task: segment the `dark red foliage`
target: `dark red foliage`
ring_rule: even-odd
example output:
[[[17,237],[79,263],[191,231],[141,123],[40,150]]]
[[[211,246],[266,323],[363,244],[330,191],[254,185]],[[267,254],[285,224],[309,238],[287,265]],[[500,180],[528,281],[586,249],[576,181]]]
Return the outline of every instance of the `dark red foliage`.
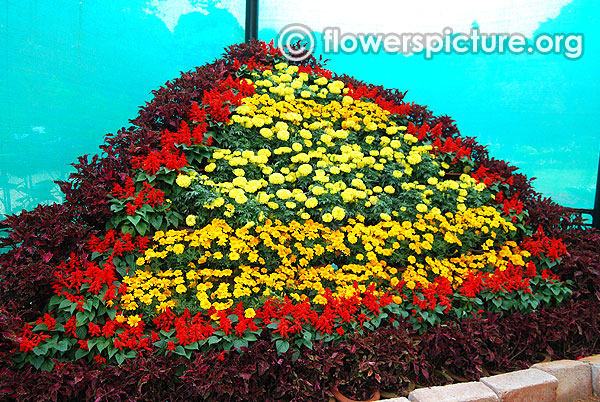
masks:
[[[162,132],[164,130],[177,131],[180,121],[187,117],[188,111],[192,102],[199,102],[204,92],[211,89],[217,84],[229,76],[230,72],[223,60],[219,60],[183,74],[178,78],[166,83],[165,86],[153,91],[153,99],[142,107],[137,118],[131,122],[143,130]]]
[[[52,291],[51,285],[56,267],[72,253],[82,253],[84,239],[91,234],[92,230],[79,222],[75,222],[70,210],[64,205],[54,204],[39,206],[31,211],[24,211],[19,215],[8,216],[4,222],[9,228],[8,237],[0,239],[0,248],[6,247],[6,251],[0,255],[0,264],[3,268],[0,284],[0,300],[11,301],[14,307],[24,310],[34,309],[41,311]]]
[[[565,232],[574,227],[581,227],[582,220],[580,215],[572,214],[569,208],[563,207],[555,203],[549,198],[544,197],[538,193],[534,193],[531,197],[523,201],[525,209],[529,212],[528,224],[534,227],[541,226],[546,234],[551,237],[559,237],[568,236]]]
[[[517,313],[509,315],[489,314],[449,325],[432,327],[421,338],[421,351],[425,357],[433,366],[469,380],[474,380],[489,374],[490,370],[503,372],[525,368],[547,356],[553,359],[572,359],[597,353],[600,347],[597,343],[600,333],[598,318],[600,311],[600,306],[596,303],[571,301],[558,308],[544,308],[527,315]],[[440,378],[432,378],[428,383],[440,384]]]
[[[171,357],[141,357],[127,361],[121,366],[105,366],[101,362],[88,365],[82,364],[59,364],[50,372],[37,372],[33,368],[18,371],[7,367],[0,368],[0,372],[3,377],[0,383],[0,399],[8,401],[122,401],[162,401],[166,400],[177,401],[186,400],[177,395],[177,372],[188,362]]]
[[[252,60],[253,63],[268,64],[271,62],[273,56],[280,54],[280,51],[274,47],[272,42],[267,44],[267,43],[259,41],[251,41],[249,43],[231,46],[227,48],[225,55],[226,64],[235,67],[236,62]],[[316,61],[312,55],[304,62],[311,65],[315,65]]]
[[[561,268],[558,273],[561,280],[569,280],[573,281],[574,297],[577,299],[585,298],[596,303],[600,300],[600,260],[599,256],[600,248],[600,232],[596,230],[584,229],[571,229],[563,233],[562,239],[568,251],[567,255],[563,257],[561,264]]]
[[[64,205],[72,215],[72,220],[76,220],[101,231],[111,214],[108,202],[108,196],[116,182],[123,181],[127,174],[128,170],[124,165],[125,160],[118,160],[114,155],[110,154],[104,157],[95,154],[89,161],[87,155],[80,157],[78,163],[73,164],[77,172],[70,174],[68,181],[57,181],[61,191],[66,195]]]

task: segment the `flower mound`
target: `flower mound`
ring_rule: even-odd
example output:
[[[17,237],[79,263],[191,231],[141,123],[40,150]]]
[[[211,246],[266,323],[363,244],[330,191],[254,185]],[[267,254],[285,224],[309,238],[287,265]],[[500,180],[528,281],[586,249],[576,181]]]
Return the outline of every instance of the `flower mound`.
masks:
[[[477,159],[483,150],[472,142],[449,134],[450,124],[443,120],[432,126],[415,117],[418,106],[384,97],[376,90],[313,65],[290,65],[273,49],[267,47],[263,60],[235,60],[229,74],[186,103],[181,112],[170,117],[167,129],[144,128],[156,137],[150,144],[129,147],[129,154],[114,158],[124,164],[104,199],[110,208],[105,231],[91,235],[83,250],[65,259],[53,272],[53,293],[42,317],[24,327],[18,339],[19,361],[49,370],[58,362],[83,359],[101,364],[122,363],[142,350],[190,358],[197,351],[240,351],[261,338],[275,343],[279,354],[312,346],[314,341],[337,342],[384,327],[398,327],[403,321],[419,332],[442,322],[463,319],[485,312],[527,312],[561,301],[572,292],[551,270],[567,252],[561,240],[546,236],[542,228],[528,225],[528,211],[513,188],[513,176],[492,172]]]

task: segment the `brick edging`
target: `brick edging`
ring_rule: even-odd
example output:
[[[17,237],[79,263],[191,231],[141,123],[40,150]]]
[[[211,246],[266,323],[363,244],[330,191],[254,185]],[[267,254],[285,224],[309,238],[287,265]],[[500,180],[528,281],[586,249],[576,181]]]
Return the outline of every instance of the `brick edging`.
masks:
[[[560,360],[534,364],[528,369],[482,378],[477,382],[457,383],[444,386],[417,389],[411,392],[408,397],[386,399],[387,402],[516,402],[525,401],[548,402],[569,402],[581,398],[596,396],[600,396],[600,355],[595,355],[578,360]]]

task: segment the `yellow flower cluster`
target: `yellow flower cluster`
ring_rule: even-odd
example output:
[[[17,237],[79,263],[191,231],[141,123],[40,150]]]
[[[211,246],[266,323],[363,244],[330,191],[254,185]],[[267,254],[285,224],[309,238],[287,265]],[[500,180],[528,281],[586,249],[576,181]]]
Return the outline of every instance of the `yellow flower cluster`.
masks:
[[[256,94],[242,100],[232,116],[229,127],[232,137],[229,142],[243,143],[243,150],[215,149],[202,174],[197,176],[179,175],[176,182],[180,187],[187,188],[197,181],[194,191],[203,190],[198,193],[205,212],[192,211],[196,219],[185,219],[189,226],[204,225],[216,216],[223,216],[244,222],[262,216],[287,222],[298,219],[342,224],[352,217],[362,213],[370,223],[401,216],[404,220],[427,211],[436,196],[446,203],[437,210],[455,212],[483,204],[472,200],[479,199],[486,187],[465,174],[457,181],[444,179],[444,165],[439,164],[431,153],[431,145],[421,143],[414,135],[406,133],[406,128],[398,123],[400,116],[392,115],[374,102],[352,99],[344,83],[297,72],[299,68],[281,63],[275,69],[253,74]],[[251,139],[246,142],[238,130],[241,126]]]
[[[197,176],[197,172],[190,169],[189,174],[179,174],[176,178],[176,183],[179,187],[186,188],[190,186],[193,180],[195,180]]]
[[[486,206],[461,212],[441,214],[431,211],[423,215],[417,214],[416,222],[385,220],[375,225],[367,225],[362,215],[349,219],[347,225],[335,230],[312,220],[301,223],[292,220],[289,224],[268,220],[261,226],[250,223],[236,230],[223,219],[215,219],[201,230],[156,232],[153,244],[137,262],[139,267],[135,274],[124,279],[128,291],[120,297],[123,310],[136,310],[148,307],[155,311],[176,307],[181,300],[195,304],[196,308],[223,310],[242,300],[252,297],[287,295],[297,300],[309,300],[316,304],[324,303],[323,293],[327,287],[338,297],[347,298],[365,290],[372,283],[376,285],[377,292],[391,292],[398,297],[400,290],[395,287],[402,279],[411,290],[418,283],[425,285],[444,275],[456,289],[470,272],[503,270],[509,262],[523,266],[530,253],[520,250],[514,242],[507,241],[500,247],[493,247],[495,238],[516,230],[513,224],[503,219],[494,208]],[[438,257],[433,249],[460,249],[463,240],[470,241],[464,233],[470,230],[475,231],[477,238],[475,244],[480,251],[449,258]],[[187,269],[171,269],[174,262]],[[339,266],[333,266],[332,261],[337,261]]]

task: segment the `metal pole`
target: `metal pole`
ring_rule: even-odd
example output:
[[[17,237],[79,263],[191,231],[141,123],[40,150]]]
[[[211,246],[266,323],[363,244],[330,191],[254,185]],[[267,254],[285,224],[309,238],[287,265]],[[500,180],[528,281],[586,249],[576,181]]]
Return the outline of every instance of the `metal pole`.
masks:
[[[593,212],[592,216],[593,218],[592,222],[592,226],[597,229],[600,229],[600,156],[599,158],[596,187],[595,190],[595,199]]]
[[[245,41],[248,42],[258,39],[258,0],[246,0],[246,14],[245,37]]]

